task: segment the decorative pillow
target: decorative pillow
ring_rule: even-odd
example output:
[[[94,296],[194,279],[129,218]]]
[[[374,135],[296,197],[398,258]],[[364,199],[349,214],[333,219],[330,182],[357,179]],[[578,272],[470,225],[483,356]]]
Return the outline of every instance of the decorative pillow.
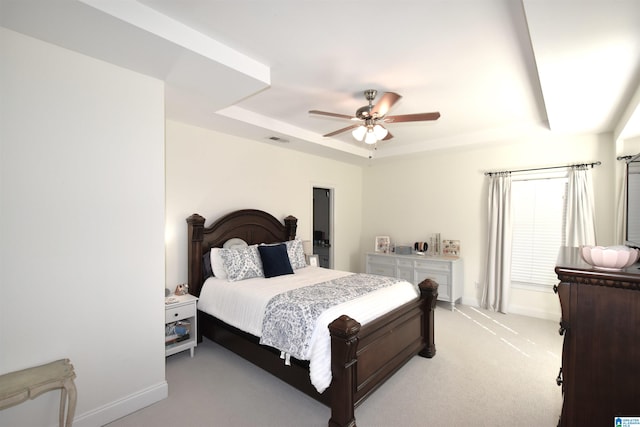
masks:
[[[220,279],[227,280],[228,277],[221,254],[220,255],[221,248],[211,248],[210,253],[210,258],[212,271],[214,276]]]
[[[303,246],[302,240],[296,239],[285,242],[290,263],[292,268],[295,269],[303,268],[307,266]]]
[[[262,265],[256,244],[248,247],[240,249],[220,249],[220,253],[227,275],[227,280],[232,281],[237,281],[255,277],[263,277]]]
[[[264,245],[258,246],[258,249],[263,267],[264,277],[268,278],[273,277],[290,274],[294,274],[287,252],[287,248],[285,244],[280,244],[278,245]]]
[[[211,264],[211,254],[208,252],[203,255],[202,261],[203,279],[204,280],[214,275]]]

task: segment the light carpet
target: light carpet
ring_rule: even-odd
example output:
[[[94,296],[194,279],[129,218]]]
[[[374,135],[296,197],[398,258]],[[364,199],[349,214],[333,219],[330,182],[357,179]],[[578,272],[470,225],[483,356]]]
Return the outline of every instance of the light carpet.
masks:
[[[562,338],[558,333],[558,322],[511,314],[506,315],[460,305],[452,312],[447,304],[438,304],[435,314],[435,338],[437,353],[433,359],[415,357],[356,409],[356,421],[359,427],[421,426],[528,427],[556,426],[562,405],[561,389],[554,383],[561,363]],[[329,408],[319,403],[211,341],[205,339],[196,349],[194,359],[185,352],[167,358],[166,375],[169,386],[169,398],[109,424],[109,427],[171,426],[193,427],[206,426],[252,427],[326,426],[330,416]]]

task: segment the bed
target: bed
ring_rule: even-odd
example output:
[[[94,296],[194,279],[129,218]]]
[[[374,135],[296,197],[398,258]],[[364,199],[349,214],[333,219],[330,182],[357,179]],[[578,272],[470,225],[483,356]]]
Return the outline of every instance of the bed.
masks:
[[[259,344],[261,339],[198,309],[198,339],[208,338],[246,359],[315,399],[330,407],[331,411],[329,426],[355,426],[355,408],[416,354],[430,359],[436,352],[434,337],[434,314],[438,284],[431,280],[426,280],[418,285],[419,296],[363,324],[346,315],[340,315],[328,324],[330,348],[330,386],[320,394],[310,379],[309,362],[291,357],[289,366],[281,358],[283,352],[272,347]],[[231,240],[240,239],[250,245],[261,244],[273,244],[295,240],[298,220],[290,215],[281,222],[269,213],[253,209],[244,209],[227,214],[205,228],[205,217],[195,214],[187,218],[188,234],[188,277],[189,293],[200,297],[205,280],[206,262],[211,248],[219,248]],[[324,270],[317,267],[306,267],[312,269]]]

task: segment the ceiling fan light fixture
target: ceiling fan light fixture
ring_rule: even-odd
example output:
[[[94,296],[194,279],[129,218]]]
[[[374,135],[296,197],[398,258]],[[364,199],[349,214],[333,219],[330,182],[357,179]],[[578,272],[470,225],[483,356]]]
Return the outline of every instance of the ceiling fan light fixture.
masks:
[[[377,123],[378,121],[390,123],[413,122],[431,121],[436,120],[440,117],[440,112],[406,114],[389,116],[387,114],[402,96],[394,92],[385,92],[374,106],[373,101],[377,94],[377,90],[369,89],[364,92],[365,97],[369,104],[359,108],[354,116],[317,110],[309,110],[309,114],[315,114],[323,116],[354,121],[361,121],[361,125],[353,124],[323,135],[325,137],[332,137],[347,131],[351,131],[353,137],[359,142],[365,142],[366,144],[373,145],[382,140],[387,141],[394,137],[383,125]]]
[[[367,129],[365,126],[361,125],[352,131],[352,136],[357,140],[361,142],[364,138],[367,131]]]
[[[388,132],[388,130],[382,126],[378,124],[376,124],[373,128],[373,132],[378,140],[382,140],[383,139],[387,136]]]
[[[375,144],[378,140],[378,139],[373,129],[371,128],[369,128],[366,133],[364,140],[365,143],[370,145]]]

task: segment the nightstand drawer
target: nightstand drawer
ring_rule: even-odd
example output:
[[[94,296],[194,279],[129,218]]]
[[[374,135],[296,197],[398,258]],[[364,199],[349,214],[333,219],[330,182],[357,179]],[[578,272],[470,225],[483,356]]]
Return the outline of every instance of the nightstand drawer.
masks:
[[[171,308],[167,308],[165,311],[165,322],[171,322],[187,318],[196,316],[196,304],[189,304],[185,305]]]

